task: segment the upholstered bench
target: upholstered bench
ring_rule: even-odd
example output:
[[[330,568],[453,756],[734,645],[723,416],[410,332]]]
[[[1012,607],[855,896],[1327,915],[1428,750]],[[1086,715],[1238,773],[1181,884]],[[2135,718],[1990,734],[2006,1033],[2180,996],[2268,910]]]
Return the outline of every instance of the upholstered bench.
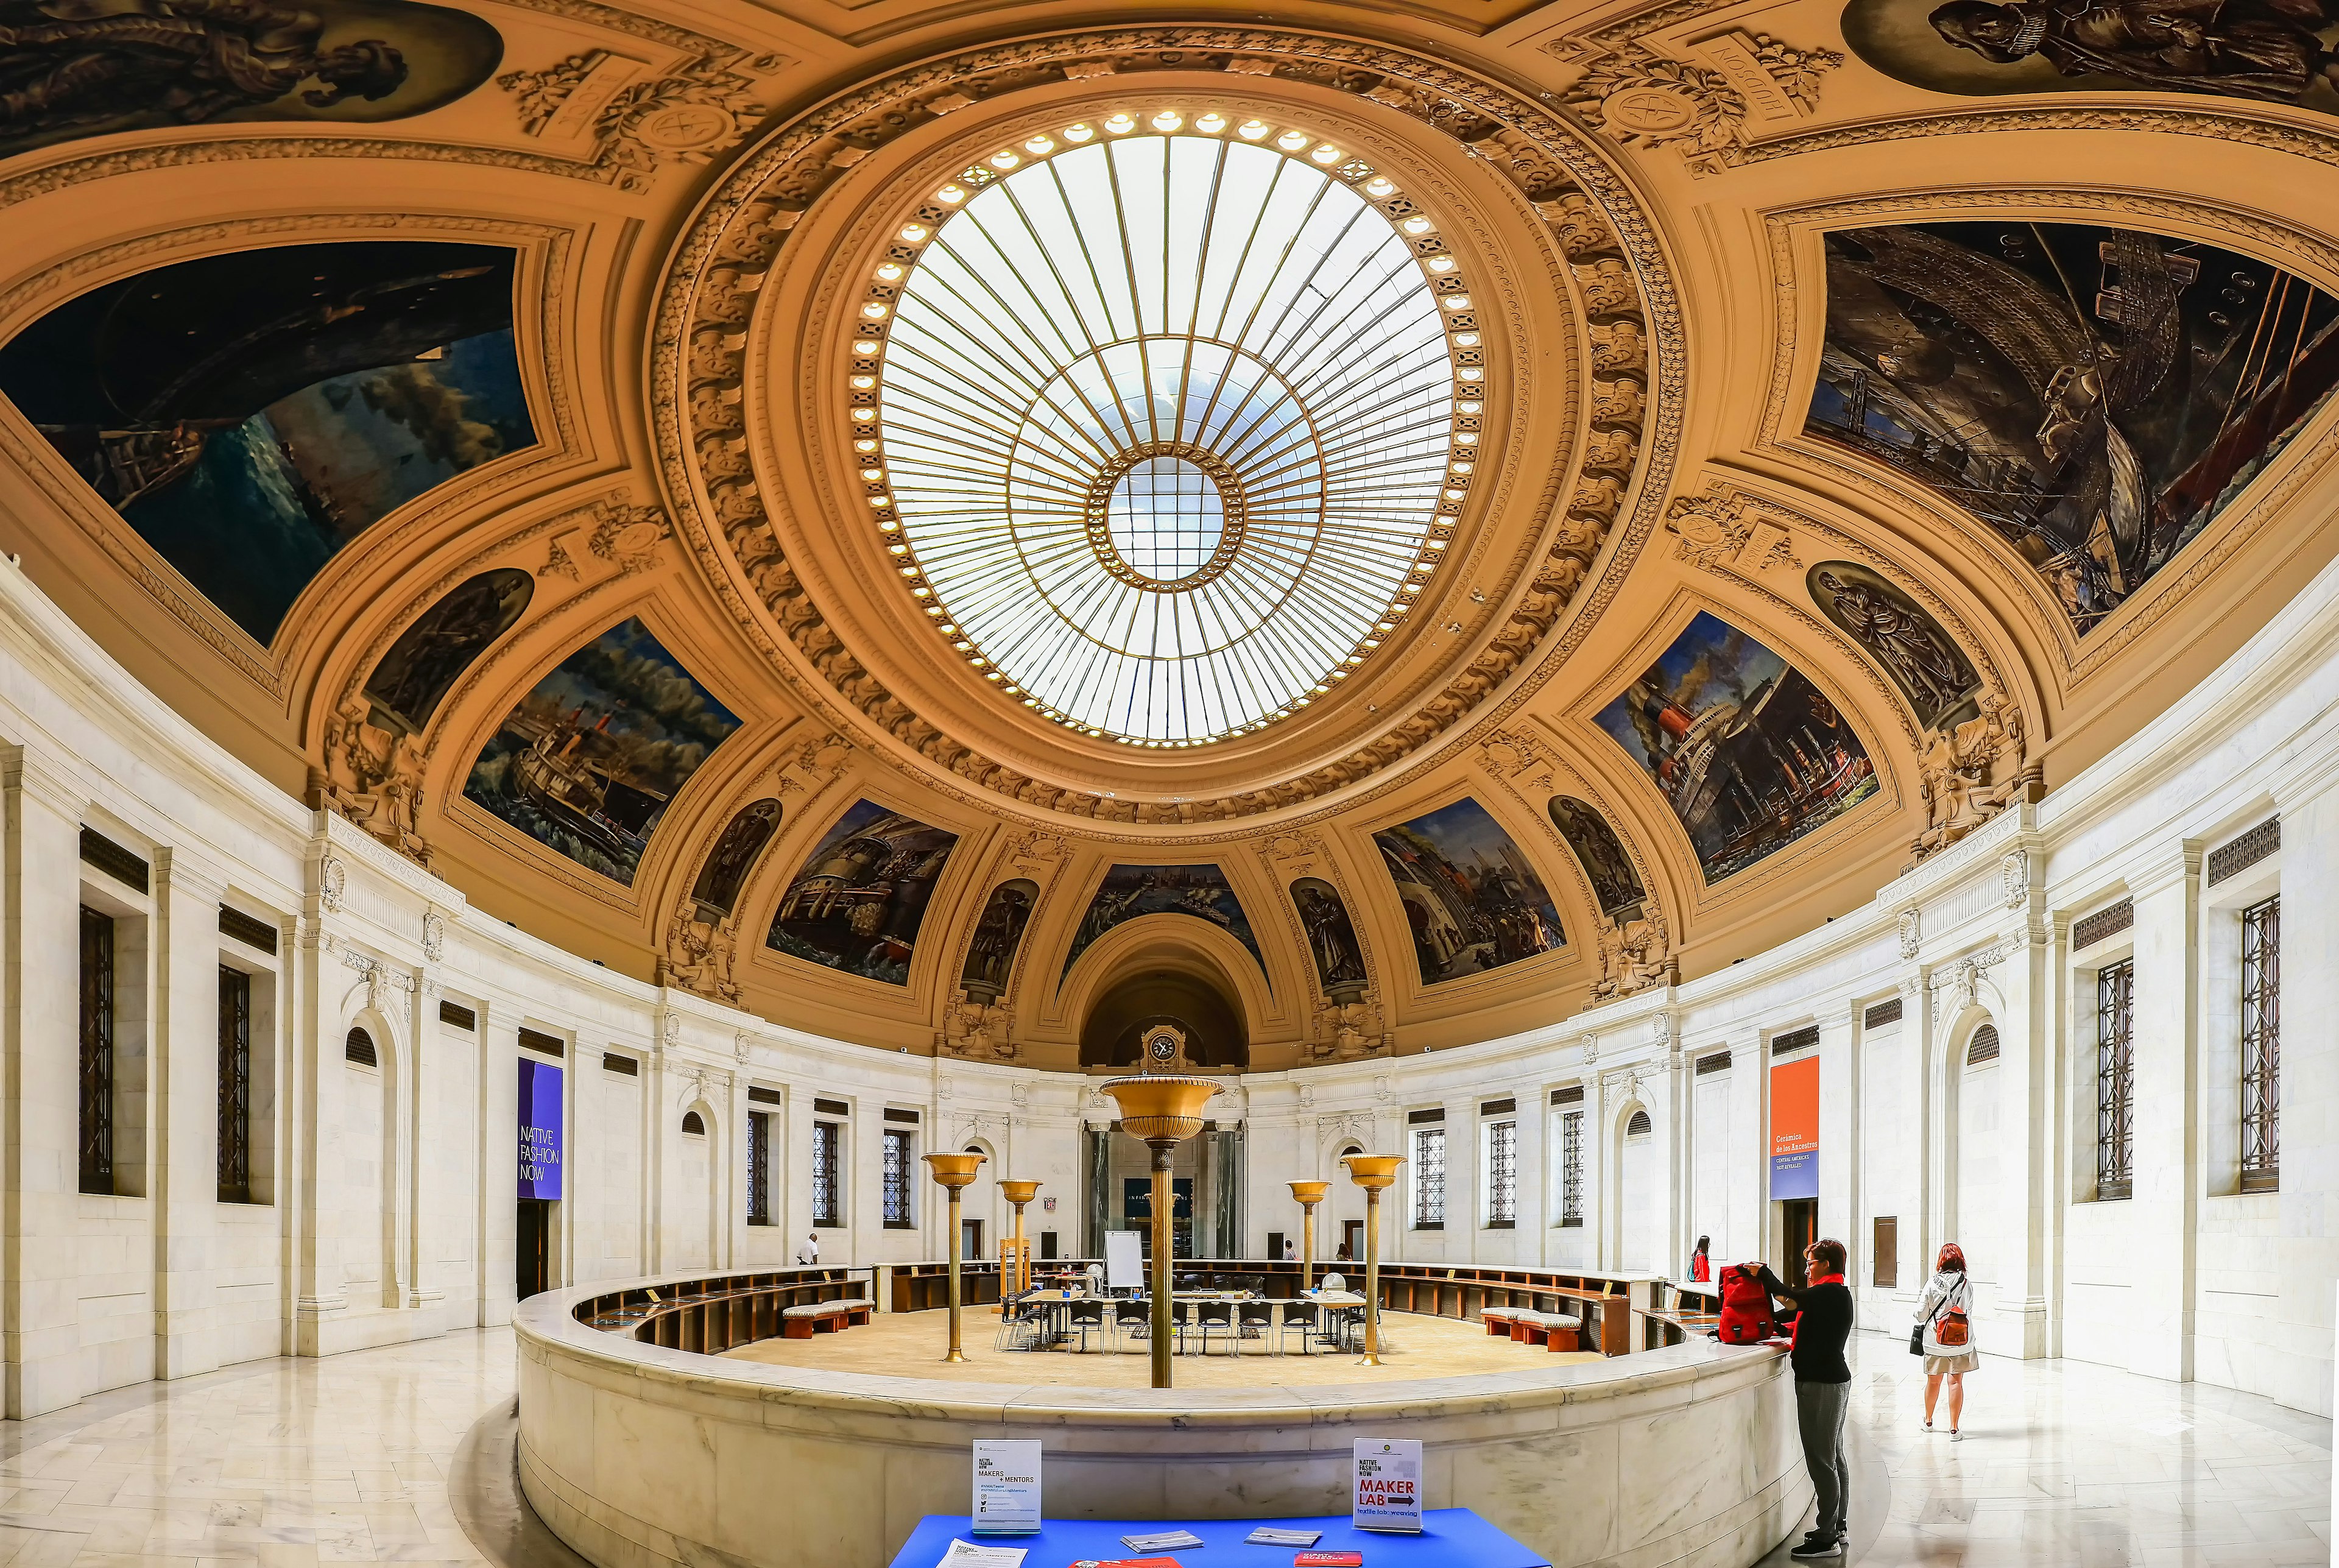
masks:
[[[1514,1342],[1541,1346],[1554,1351],[1573,1351],[1577,1348],[1582,1319],[1574,1316],[1522,1310],[1513,1321]]]
[[[1510,1336],[1512,1330],[1511,1325],[1519,1309],[1509,1307],[1485,1307],[1480,1313],[1489,1336]]]
[[[811,1338],[817,1333],[837,1332],[847,1326],[866,1325],[870,1320],[872,1303],[860,1297],[824,1302],[803,1304],[787,1307],[782,1313],[782,1337],[793,1339]]]

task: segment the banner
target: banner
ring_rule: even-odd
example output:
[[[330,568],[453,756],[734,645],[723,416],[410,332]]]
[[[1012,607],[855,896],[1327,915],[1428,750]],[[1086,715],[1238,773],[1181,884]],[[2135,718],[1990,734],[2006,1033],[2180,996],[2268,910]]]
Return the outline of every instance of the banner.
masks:
[[[1771,1198],[1774,1199],[1815,1198],[1819,1196],[1819,1116],[1820,1058],[1814,1055],[1772,1068],[1771,1123]]]
[[[518,1061],[518,1197],[524,1199],[559,1199],[562,1196],[562,1068],[523,1058]]]

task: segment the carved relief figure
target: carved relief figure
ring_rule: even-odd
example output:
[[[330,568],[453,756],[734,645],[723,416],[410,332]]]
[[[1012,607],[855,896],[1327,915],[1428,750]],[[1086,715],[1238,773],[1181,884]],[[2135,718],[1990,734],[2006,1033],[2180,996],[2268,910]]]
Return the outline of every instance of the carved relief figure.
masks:
[[[864,978],[904,987],[925,911],[958,836],[864,798],[848,810],[816,844],[783,897],[765,940],[772,950]]]
[[[1806,429],[1924,483],[1997,532],[2039,573],[2081,634],[2099,624],[2186,547],[2274,459],[2339,387],[2339,301],[2273,266],[2217,247],[2125,229],[2024,222],[1949,222],[1843,231],[1827,236],[1827,335]]]
[[[389,727],[419,733],[428,728],[438,705],[470,665],[523,615],[533,595],[534,578],[526,571],[502,569],[477,575],[454,588],[400,634],[365,683],[364,693],[373,705],[378,721],[389,720]]]
[[[408,117],[455,100],[485,82],[501,58],[502,40],[492,25],[469,13],[405,0],[313,0],[303,5],[257,0],[0,0],[0,158],[53,143],[129,130],[236,121],[382,121]]]
[[[1421,981],[1426,985],[1477,973],[1538,955],[1565,943],[1559,915],[1538,873],[1507,833],[1476,800],[1468,797],[1375,833],[1375,840],[1413,933]]]
[[[1920,760],[1920,784],[1928,809],[1928,825],[1913,847],[1920,859],[1959,842],[1996,814],[2022,792],[2027,778],[2023,771],[2025,728],[2019,710],[1994,693],[1985,692],[1979,701],[1979,716],[1927,733]]]
[[[1812,567],[1806,581],[1812,597],[1822,612],[1883,667],[1914,706],[1920,725],[1929,728],[1972,713],[1971,698],[1980,690],[1980,680],[1959,646],[1939,622],[1888,580],[1870,569],[1850,562],[1833,561]]]
[[[1602,913],[1614,919],[1624,918],[1639,910],[1646,896],[1641,879],[1621,841],[1598,810],[1584,801],[1567,795],[1554,795],[1547,808],[1554,824],[1583,868]]]
[[[986,902],[971,941],[962,976],[962,988],[970,998],[992,1001],[1005,991],[1022,935],[1036,905],[1039,891],[1037,883],[1019,877],[994,887]]]
[[[1360,945],[1349,913],[1337,889],[1320,878],[1307,877],[1295,880],[1288,890],[1308,936],[1321,990],[1328,1002],[1351,1003],[1362,996],[1367,979]]]
[[[1864,61],[1899,80],[1936,91],[1968,94],[2136,90],[2225,95],[2339,112],[2339,61],[2333,49],[2339,16],[2324,0],[2028,0],[2002,5],[1979,0],[1851,0],[1842,17],[1846,39]]]
[[[173,264],[104,286],[51,311],[0,350],[0,388],[102,499],[198,590],[259,643],[270,642],[300,594],[340,548],[380,518],[451,478],[536,441],[512,336],[516,253],[503,247],[372,241],[270,248]]]
[[[1648,670],[1596,715],[1596,721],[1657,786],[1690,839],[1707,883],[1714,883],[1758,862],[1876,794],[1880,784],[1855,730],[1820,689],[1768,647],[1709,613],[1701,612]]]
[[[333,809],[380,842],[427,867],[431,863],[431,851],[417,830],[426,760],[417,731],[380,725],[373,722],[378,711],[368,698],[360,695],[347,701],[328,724],[324,737],[325,767],[311,771],[311,781],[315,804]]]
[[[659,965],[661,981],[735,1006],[742,996],[734,978],[736,942],[736,922],[687,898],[678,907],[667,932],[666,952]]]
[[[670,801],[741,721],[700,685],[637,617],[627,619],[578,649],[544,676],[509,713],[476,759],[463,789],[466,799],[577,863],[630,887],[648,842]]]
[[[753,802],[736,813],[717,840],[694,884],[691,899],[704,920],[732,915],[744,884],[782,821],[782,807],[778,799],[767,798]]]

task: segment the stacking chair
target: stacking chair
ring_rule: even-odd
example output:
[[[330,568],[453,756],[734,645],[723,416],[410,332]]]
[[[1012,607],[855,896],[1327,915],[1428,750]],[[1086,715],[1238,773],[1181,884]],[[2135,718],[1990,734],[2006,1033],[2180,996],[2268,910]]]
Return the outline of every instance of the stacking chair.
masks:
[[[994,1351],[1021,1350],[1030,1348],[1039,1336],[1040,1326],[1044,1320],[1042,1311],[1024,1298],[1017,1297],[1005,1303],[994,1343]]]
[[[1121,1337],[1124,1348],[1130,1343],[1146,1339],[1150,1333],[1150,1307],[1148,1303],[1140,1300],[1117,1300],[1112,1303],[1111,1329]]]
[[[1223,1337],[1230,1353],[1239,1353],[1233,1321],[1234,1303],[1220,1301],[1206,1301],[1195,1304],[1196,1315],[1194,1326],[1201,1340],[1202,1353],[1207,1356],[1214,1329]]]
[[[1106,1303],[1100,1301],[1079,1301],[1071,1304],[1068,1309],[1066,1333],[1067,1338],[1077,1337],[1080,1348],[1085,1350],[1090,1334],[1095,1334],[1101,1346],[1107,1341]]]
[[[1284,1343],[1296,1326],[1299,1332],[1303,1355],[1312,1354],[1313,1343],[1318,1333],[1321,1309],[1315,1302],[1286,1301],[1279,1304],[1281,1314],[1278,1330],[1277,1353],[1282,1355]]]
[[[1260,1340],[1269,1349],[1275,1348],[1272,1337],[1275,1322],[1274,1304],[1264,1300],[1239,1302],[1236,1307],[1237,1340]],[[1240,1346],[1239,1342],[1235,1347],[1239,1354]]]

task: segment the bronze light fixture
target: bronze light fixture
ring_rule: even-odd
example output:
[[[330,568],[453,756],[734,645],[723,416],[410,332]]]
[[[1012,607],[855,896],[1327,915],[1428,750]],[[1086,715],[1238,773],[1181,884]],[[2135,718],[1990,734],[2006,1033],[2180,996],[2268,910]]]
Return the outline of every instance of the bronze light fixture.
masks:
[[[962,1363],[967,1359],[962,1351],[962,1240],[961,1218],[962,1190],[972,1183],[987,1157],[977,1151],[923,1154],[933,1179],[946,1189],[948,1196],[949,1255],[949,1346],[944,1363]]]
[[[1353,1154],[1342,1157],[1342,1163],[1348,1168],[1352,1182],[1366,1191],[1367,1208],[1365,1230],[1367,1269],[1366,1299],[1366,1344],[1362,1365],[1380,1366],[1377,1325],[1378,1309],[1377,1267],[1378,1206],[1381,1192],[1391,1186],[1406,1157]]]
[[[1150,1325],[1150,1386],[1164,1389],[1171,1386],[1170,1328],[1172,1277],[1170,1172],[1175,1147],[1201,1131],[1204,1109],[1221,1087],[1209,1079],[1170,1071],[1112,1079],[1099,1086],[1120,1104],[1122,1129],[1150,1148],[1152,1272]],[[1177,1042],[1170,1040],[1166,1053],[1150,1040],[1148,1052],[1162,1060],[1175,1058]]]

